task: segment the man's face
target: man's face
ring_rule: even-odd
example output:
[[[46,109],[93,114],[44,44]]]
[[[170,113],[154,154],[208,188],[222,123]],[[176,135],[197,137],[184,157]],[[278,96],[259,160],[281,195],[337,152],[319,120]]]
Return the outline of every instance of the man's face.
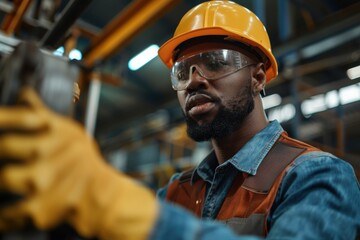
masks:
[[[199,74],[196,70],[192,73],[190,82],[186,89],[177,92],[178,98],[187,123],[187,131],[189,136],[196,141],[202,141],[225,137],[229,135],[234,131],[240,128],[241,124],[244,120],[254,108],[254,102],[250,71],[248,67],[226,77],[216,80],[207,80]],[[214,47],[207,44],[199,44],[180,53],[179,58],[185,58],[194,54],[194,51],[199,52],[214,49]],[[229,44],[221,44],[215,47],[218,49],[229,48]]]

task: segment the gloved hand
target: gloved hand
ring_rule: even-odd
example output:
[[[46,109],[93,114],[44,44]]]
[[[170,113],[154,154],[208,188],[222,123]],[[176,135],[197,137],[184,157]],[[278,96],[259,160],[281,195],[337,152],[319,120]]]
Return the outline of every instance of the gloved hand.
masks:
[[[152,228],[157,216],[158,206],[153,193],[111,167],[103,160],[92,138],[86,134],[83,128],[72,120],[55,114],[46,108],[33,90],[26,88],[21,93],[21,105],[16,107],[0,108],[0,129],[10,130],[5,133],[0,134],[0,159],[16,159],[19,163],[8,164],[0,168],[0,192],[5,190],[25,195],[24,199],[0,210],[0,231],[21,228],[29,218],[38,229],[47,229],[53,227],[63,221],[69,222],[83,237],[97,237],[101,239],[146,239]]]

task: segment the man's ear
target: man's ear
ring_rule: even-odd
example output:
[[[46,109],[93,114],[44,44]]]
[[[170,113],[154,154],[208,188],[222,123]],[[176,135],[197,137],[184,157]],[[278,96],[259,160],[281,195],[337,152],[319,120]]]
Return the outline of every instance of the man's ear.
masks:
[[[252,75],[252,82],[254,94],[256,95],[263,91],[265,88],[266,80],[266,76],[265,67],[263,63],[260,63],[256,64],[255,68],[253,68]]]

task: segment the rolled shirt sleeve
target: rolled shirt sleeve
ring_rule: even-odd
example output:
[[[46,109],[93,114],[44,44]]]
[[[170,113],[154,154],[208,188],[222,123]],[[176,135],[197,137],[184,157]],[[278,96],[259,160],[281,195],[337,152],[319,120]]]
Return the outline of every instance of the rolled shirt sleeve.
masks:
[[[268,219],[270,230],[268,238],[275,239],[279,236],[289,237],[294,236],[294,239],[345,239],[343,240],[355,239],[360,230],[360,195],[359,184],[357,180],[352,167],[346,162],[337,158],[330,154],[321,152],[311,152],[300,157],[294,163],[287,173],[282,182],[279,189],[271,212]]]

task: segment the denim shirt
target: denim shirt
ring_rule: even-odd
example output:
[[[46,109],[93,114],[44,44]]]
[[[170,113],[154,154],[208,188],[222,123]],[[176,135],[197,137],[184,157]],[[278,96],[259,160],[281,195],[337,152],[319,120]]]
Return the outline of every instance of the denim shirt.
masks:
[[[348,240],[355,239],[360,233],[360,188],[352,167],[346,162],[328,153],[319,151],[307,153],[297,158],[286,173],[280,185],[273,205],[267,220],[269,228],[269,233],[266,239],[341,239]],[[192,176],[192,181],[199,177],[209,184],[201,220],[185,209],[163,200],[166,195],[167,188],[159,189],[158,194],[160,205],[160,212],[150,239],[177,239],[181,240],[202,239],[239,239],[248,240],[261,238],[253,236],[238,236],[227,226],[215,220],[216,216],[224,198],[234,178],[239,171],[255,175],[259,166],[266,155],[284,130],[277,121],[274,121],[256,135],[230,159],[219,166],[213,152],[201,162]],[[178,173],[171,178],[170,182],[178,178]]]

